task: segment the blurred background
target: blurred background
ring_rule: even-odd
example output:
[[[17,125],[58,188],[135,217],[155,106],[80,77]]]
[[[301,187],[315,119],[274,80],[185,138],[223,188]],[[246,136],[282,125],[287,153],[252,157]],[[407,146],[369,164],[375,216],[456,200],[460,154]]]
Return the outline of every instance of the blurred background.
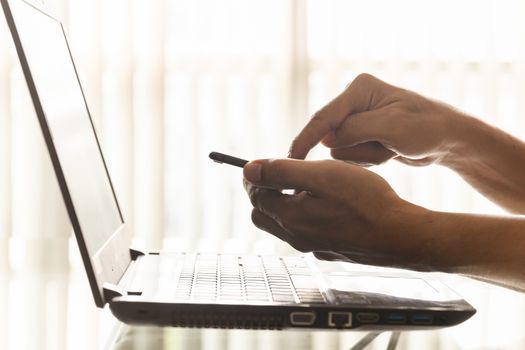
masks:
[[[250,205],[242,187],[242,175],[239,169],[217,165],[206,158],[211,150],[221,151],[249,159],[286,156],[291,140],[314,112],[337,94],[361,72],[369,72],[386,81],[447,102],[521,138],[525,138],[525,1],[516,0],[397,0],[260,0],[46,0],[46,5],[64,24],[126,221],[134,228],[136,245],[149,249],[268,253],[291,253],[292,248],[255,228],[250,222]],[[0,349],[95,349],[103,344],[114,321],[108,310],[96,310],[70,226],[3,14],[0,20]],[[444,276],[450,284],[479,310],[468,322],[452,329],[403,334],[399,349],[523,349],[525,345],[525,295],[455,276]],[[386,178],[403,198],[435,210],[504,214],[448,170],[440,167],[412,168],[393,163],[371,168]],[[195,330],[188,337],[183,331],[163,329],[165,349],[348,349],[357,338],[354,332],[264,332]],[[311,159],[329,157],[320,146],[311,153]],[[382,339],[372,349],[385,348]]]

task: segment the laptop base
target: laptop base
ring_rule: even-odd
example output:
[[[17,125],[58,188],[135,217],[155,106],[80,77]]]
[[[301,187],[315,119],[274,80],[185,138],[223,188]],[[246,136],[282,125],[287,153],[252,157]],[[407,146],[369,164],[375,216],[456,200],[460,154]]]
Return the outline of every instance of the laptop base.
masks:
[[[473,315],[475,310],[441,283],[414,273],[404,272],[400,275],[390,271],[384,271],[373,276],[369,271],[362,272],[360,265],[341,263],[322,263],[310,256],[272,256],[211,254],[162,253],[138,254],[118,286],[104,284],[105,299],[109,301],[111,311],[119,319],[127,324],[179,327],[238,329],[286,329],[290,328],[323,329],[353,329],[381,331],[441,328],[459,324]],[[433,294],[427,295],[419,294],[420,298],[408,297],[413,291],[404,296],[400,291],[405,283],[425,286]],[[387,288],[388,282],[396,287],[389,294]],[[381,289],[372,293],[375,283]],[[365,291],[359,291],[359,283],[367,283],[361,286]],[[421,287],[415,292],[426,290]]]

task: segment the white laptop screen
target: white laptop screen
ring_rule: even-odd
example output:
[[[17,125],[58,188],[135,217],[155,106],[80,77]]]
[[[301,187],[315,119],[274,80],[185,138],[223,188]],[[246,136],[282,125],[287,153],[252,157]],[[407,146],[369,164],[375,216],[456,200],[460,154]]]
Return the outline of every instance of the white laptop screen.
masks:
[[[79,224],[90,256],[94,256],[109,238],[123,223],[119,209],[99,147],[98,142],[70,54],[61,23],[21,1],[12,1],[11,7],[21,41],[49,129],[51,134]]]

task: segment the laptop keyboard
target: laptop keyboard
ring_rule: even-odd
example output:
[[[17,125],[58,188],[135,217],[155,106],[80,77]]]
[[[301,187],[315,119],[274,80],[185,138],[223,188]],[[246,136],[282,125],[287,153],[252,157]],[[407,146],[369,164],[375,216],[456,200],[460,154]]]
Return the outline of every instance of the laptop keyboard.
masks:
[[[273,302],[290,304],[301,303],[310,303],[325,304],[325,300],[318,288],[304,257],[288,257],[258,256],[254,255],[246,256],[211,254],[177,254],[177,272],[166,274],[161,273],[158,292],[162,295],[172,294],[177,300],[204,302],[208,301],[239,302]],[[158,255],[160,271],[167,270],[161,266],[173,266],[175,255],[167,253]]]

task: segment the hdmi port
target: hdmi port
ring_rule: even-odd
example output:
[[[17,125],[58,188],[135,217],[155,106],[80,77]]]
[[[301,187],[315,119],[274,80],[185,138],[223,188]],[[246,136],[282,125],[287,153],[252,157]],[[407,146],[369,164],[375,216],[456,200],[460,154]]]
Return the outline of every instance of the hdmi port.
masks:
[[[358,313],[356,317],[359,322],[364,323],[375,323],[379,321],[379,314],[375,313],[363,312],[359,313]]]

